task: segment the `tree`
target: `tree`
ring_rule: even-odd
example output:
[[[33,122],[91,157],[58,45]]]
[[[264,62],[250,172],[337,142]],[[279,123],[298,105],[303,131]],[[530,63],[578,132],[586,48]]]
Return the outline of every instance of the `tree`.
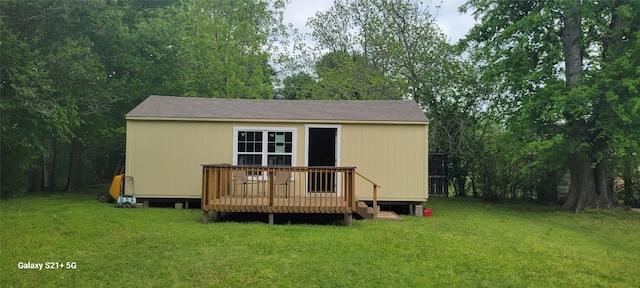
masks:
[[[478,155],[477,129],[480,121],[480,109],[486,94],[474,73],[475,69],[455,46],[448,44],[445,37],[436,25],[427,5],[421,2],[408,0],[392,1],[337,0],[329,11],[318,14],[307,23],[313,28],[312,35],[319,49],[326,51],[316,63],[316,73],[320,79],[318,85],[329,95],[362,95],[364,90],[373,88],[380,91],[376,98],[399,99],[413,99],[417,101],[431,120],[430,131],[430,150],[447,153],[451,162],[449,175],[453,177],[457,195],[466,195],[466,181]],[[374,78],[376,81],[360,81]],[[376,89],[376,85],[385,89]],[[332,66],[328,63],[340,64]]]
[[[0,65],[1,153],[2,177],[0,181],[3,196],[22,193],[30,188],[37,192],[44,188],[55,190],[64,185],[66,191],[73,190],[84,182],[111,177],[116,163],[124,156],[125,128],[125,114],[150,94],[220,97],[264,98],[273,94],[271,80],[275,71],[270,65],[270,55],[274,50],[273,42],[281,35],[284,0],[262,1],[181,1],[173,0],[151,1],[130,0],[108,1],[0,0]]]
[[[5,0],[1,2],[3,59],[2,114],[3,173],[16,170],[14,177],[2,177],[3,195],[23,192],[28,188],[39,192],[44,186],[45,172],[48,179],[49,189],[57,189],[57,179],[66,173],[65,190],[73,190],[84,178],[93,179],[99,175],[90,175],[95,168],[98,155],[113,154],[123,154],[124,135],[119,127],[124,127],[124,113],[132,107],[131,99],[142,99],[138,94],[154,84],[143,85],[154,71],[147,66],[150,62],[141,48],[147,42],[134,32],[138,21],[151,14],[148,9],[162,10],[159,1],[149,8],[143,2],[127,1],[110,2],[96,1],[84,3],[73,1],[17,1]],[[109,148],[99,143],[123,143]],[[29,171],[34,171],[31,179]]]
[[[2,61],[7,65],[4,70],[8,72],[3,79],[3,100],[9,104],[2,108],[22,110],[19,105],[30,102],[36,105],[37,109],[32,109],[23,115],[3,112],[3,132],[12,133],[4,127],[12,127],[24,136],[15,135],[19,138],[26,138],[28,142],[18,140],[13,146],[14,150],[4,151],[3,155],[14,154],[22,159],[16,163],[3,161],[4,171],[8,170],[6,164],[29,169],[37,169],[36,162],[41,163],[50,143],[57,141],[66,141],[75,136],[75,130],[80,122],[78,118],[78,107],[75,96],[85,97],[84,92],[89,92],[88,98],[95,92],[87,87],[101,81],[93,75],[86,75],[85,71],[94,69],[90,65],[84,66],[84,62],[91,61],[93,56],[82,46],[88,43],[86,39],[73,39],[71,31],[78,29],[78,12],[79,6],[75,3],[54,3],[46,1],[33,2],[3,1],[2,20],[7,29],[3,29],[3,35],[9,35],[17,41],[8,41],[6,45],[17,45],[25,50],[8,55],[3,53],[3,57],[15,57],[21,61]],[[12,187],[8,194],[19,193],[27,189],[28,183],[20,181],[18,186],[10,184],[2,187]],[[25,170],[18,168],[19,178],[25,178]],[[2,137],[2,142],[16,141],[10,137]],[[33,117],[26,122],[20,120],[22,116]],[[14,180],[3,177],[3,185]],[[21,148],[32,147],[31,149],[20,149],[16,143],[25,143]],[[79,81],[77,87],[68,84],[75,81]],[[59,33],[53,33],[54,27],[60,28]],[[45,90],[42,83],[48,83]],[[37,191],[41,187],[31,187]],[[69,17],[71,13],[77,17]],[[42,173],[36,173],[39,178]]]
[[[484,80],[499,84],[494,105],[505,105],[502,115],[507,119],[507,127],[516,128],[512,131],[519,135],[530,134],[529,141],[524,147],[537,158],[552,159],[558,155],[564,155],[564,167],[568,168],[571,175],[570,195],[562,208],[567,211],[580,212],[587,206],[594,209],[618,207],[618,203],[613,195],[608,164],[611,156],[639,145],[632,129],[639,124],[637,109],[638,97],[637,85],[638,73],[624,67],[639,60],[631,52],[637,50],[637,28],[639,7],[637,1],[609,1],[593,2],[561,1],[535,2],[524,1],[500,2],[473,0],[462,7],[463,12],[473,7],[475,17],[481,21],[469,34],[469,39],[487,67]]]
[[[400,91],[390,78],[385,76],[383,72],[371,65],[369,61],[357,52],[353,52],[349,53],[340,51],[326,53],[318,60],[315,66],[315,71],[318,76],[319,80],[313,92],[313,98],[318,99],[344,99],[361,100],[365,99],[369,100],[378,99],[402,99]]]
[[[175,35],[176,60],[178,64],[177,78],[171,80],[173,89],[186,96],[225,98],[264,98],[271,97],[273,93],[272,78],[275,72],[269,63],[271,43],[284,32],[281,15],[285,3],[279,0],[271,1],[233,0],[213,1],[191,0],[177,6],[177,12],[172,24],[180,28],[179,35]]]
[[[35,166],[46,142],[48,135],[53,134],[63,139],[68,134],[68,130],[63,128],[65,120],[64,109],[51,98],[52,84],[45,70],[33,68],[38,66],[35,60],[36,55],[28,44],[18,39],[15,35],[5,24],[4,19],[0,19],[0,96],[0,165],[0,192],[4,198],[24,193],[29,186],[30,181],[28,174]]]
[[[299,72],[299,73],[285,77],[282,84],[285,85],[281,92],[286,99],[290,99],[303,100],[312,98],[312,93],[315,88],[316,84],[316,80],[312,76],[308,74],[303,72]]]
[[[320,13],[308,21],[313,30],[312,34],[317,43],[318,48],[329,50],[324,57],[338,58],[342,55],[350,55],[354,62],[362,60],[363,66],[371,67],[371,71],[379,72],[398,89],[401,96],[414,99],[428,110],[434,107],[441,92],[445,90],[451,78],[448,62],[454,61],[454,52],[451,46],[447,44],[444,36],[436,26],[433,17],[425,6],[415,1],[377,1],[355,0],[337,0],[328,12]]]

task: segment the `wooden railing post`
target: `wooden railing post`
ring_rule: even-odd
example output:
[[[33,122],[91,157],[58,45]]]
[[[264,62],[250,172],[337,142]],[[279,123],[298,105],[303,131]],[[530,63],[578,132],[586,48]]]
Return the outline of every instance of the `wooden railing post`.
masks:
[[[374,220],[377,216],[378,209],[377,200],[377,185],[375,184],[373,184],[373,214]]]
[[[209,199],[209,167],[203,167],[202,192],[201,207],[204,211],[205,207],[208,209]]]
[[[275,181],[275,176],[273,172],[269,170],[268,169],[269,186],[269,206],[272,211],[274,203],[274,201]]]
[[[348,170],[348,193],[347,204],[351,206],[351,210],[354,211],[356,206],[355,201],[355,183],[354,174],[354,170],[353,168]]]
[[[355,172],[355,174],[361,177],[373,185],[373,192],[372,190],[373,196],[373,217],[375,218],[377,215],[378,210],[377,203],[377,188],[381,188],[381,186],[377,184],[368,178],[357,172]]]
[[[222,186],[221,179],[221,175],[222,173],[221,168],[216,168],[215,171],[216,172],[214,176],[215,180],[215,193],[216,197],[220,197],[221,193],[221,184]]]

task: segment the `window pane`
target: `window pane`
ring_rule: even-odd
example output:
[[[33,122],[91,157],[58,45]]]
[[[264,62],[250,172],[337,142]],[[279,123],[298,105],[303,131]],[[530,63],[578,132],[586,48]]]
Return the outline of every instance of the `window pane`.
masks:
[[[261,155],[249,154],[239,154],[238,157],[238,165],[256,165],[261,166],[262,164],[262,157]]]
[[[285,140],[287,143],[291,143],[292,141],[292,132],[285,132]]]
[[[291,156],[289,155],[269,155],[268,158],[268,165],[271,166],[291,166]]]
[[[285,146],[285,153],[292,153],[292,145],[291,143],[287,143]]]
[[[273,143],[269,143],[268,146],[268,152],[270,153],[274,153],[275,151],[275,144]]]
[[[239,131],[238,134],[237,152],[255,152],[262,153],[262,140],[261,142],[263,132],[249,131]]]

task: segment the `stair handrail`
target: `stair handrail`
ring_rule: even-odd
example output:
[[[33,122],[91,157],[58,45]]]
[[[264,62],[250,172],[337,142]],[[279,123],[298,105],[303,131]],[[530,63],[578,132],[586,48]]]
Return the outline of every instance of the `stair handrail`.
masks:
[[[378,209],[377,200],[377,188],[382,188],[381,186],[365,176],[354,170],[355,174],[359,176],[373,185],[373,218],[375,219],[377,216]]]

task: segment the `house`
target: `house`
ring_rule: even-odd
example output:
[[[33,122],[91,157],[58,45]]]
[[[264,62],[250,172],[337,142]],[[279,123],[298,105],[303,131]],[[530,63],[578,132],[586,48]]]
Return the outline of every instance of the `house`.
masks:
[[[309,195],[310,191],[339,186],[348,189],[353,186],[354,199],[392,204],[413,205],[422,204],[428,198],[428,120],[416,102],[411,100],[265,100],[196,98],[161,96],[150,96],[127,114],[126,173],[134,179],[136,196],[140,199],[199,199],[203,197],[204,182],[209,180],[203,173],[203,164],[220,164],[224,167],[283,167],[352,167],[357,174],[352,183],[345,176],[334,176],[341,171],[317,172],[316,186],[298,184],[312,181],[308,171],[293,170],[286,181],[291,182],[292,192],[300,196]],[[265,168],[260,171],[247,171],[255,185],[266,185],[268,178]],[[372,182],[379,187],[376,200],[372,194]],[[228,174],[230,182],[239,178],[237,174]],[[270,187],[251,188],[265,191]],[[339,196],[341,188],[334,191]],[[245,180],[243,190],[247,189]]]

